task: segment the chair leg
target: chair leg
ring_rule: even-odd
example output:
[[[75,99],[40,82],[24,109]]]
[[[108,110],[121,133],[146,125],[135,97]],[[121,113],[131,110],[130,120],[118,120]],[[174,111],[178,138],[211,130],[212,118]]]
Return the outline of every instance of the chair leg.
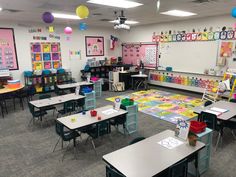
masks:
[[[234,131],[235,130],[231,129],[231,133],[233,136],[236,141],[236,136]]]
[[[218,145],[222,137],[222,135],[221,131],[219,131],[216,144],[215,151],[217,151]]]
[[[61,138],[62,137],[59,137],[57,142],[53,149],[53,153],[54,152]]]
[[[65,155],[69,148],[70,142],[70,140],[66,148],[66,149],[63,154],[62,158],[62,162],[63,162]]]
[[[97,154],[96,149],[93,139],[91,139],[91,143],[95,152],[96,156]]]

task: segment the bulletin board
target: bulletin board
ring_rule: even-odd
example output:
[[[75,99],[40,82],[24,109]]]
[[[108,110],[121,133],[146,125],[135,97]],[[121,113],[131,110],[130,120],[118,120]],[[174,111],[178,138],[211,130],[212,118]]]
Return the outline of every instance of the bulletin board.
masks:
[[[0,28],[0,68],[6,68],[10,70],[18,70],[18,63],[16,49],[14,34],[14,29],[12,28]]]
[[[85,38],[86,54],[87,57],[92,56],[104,56],[104,37],[98,36],[86,36]]]
[[[52,69],[57,69],[62,67],[60,42],[58,43],[52,42],[54,43],[46,42],[37,42],[35,43],[31,43],[31,52],[32,66],[33,70]]]
[[[158,56],[158,43],[123,43],[122,46],[122,52],[123,62],[124,64],[128,64],[139,65],[141,59],[143,62],[145,67],[152,67],[154,68],[158,66],[159,65]]]

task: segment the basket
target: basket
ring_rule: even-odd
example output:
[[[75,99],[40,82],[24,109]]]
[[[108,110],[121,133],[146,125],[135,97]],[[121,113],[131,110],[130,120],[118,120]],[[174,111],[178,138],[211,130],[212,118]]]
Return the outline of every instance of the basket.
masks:
[[[31,71],[24,71],[24,76],[27,77],[31,77],[33,74],[33,72]]]
[[[126,99],[122,99],[121,104],[125,106],[130,106],[134,104],[134,100],[133,99],[125,98]]]
[[[50,70],[46,70],[46,69],[42,71],[42,74],[44,75],[48,75],[52,72]]]
[[[91,117],[96,117],[97,115],[97,111],[95,110],[91,110],[90,113]]]
[[[190,121],[190,131],[194,133],[199,133],[204,132],[207,126],[208,125],[204,122],[194,121]]]

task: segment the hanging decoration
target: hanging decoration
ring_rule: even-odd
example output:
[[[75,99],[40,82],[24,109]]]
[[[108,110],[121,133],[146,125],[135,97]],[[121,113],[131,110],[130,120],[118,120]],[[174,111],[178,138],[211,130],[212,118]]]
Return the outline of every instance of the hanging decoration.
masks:
[[[80,24],[79,22],[79,30],[84,31],[88,29],[88,27],[86,23],[85,22],[81,22]]]
[[[65,27],[64,32],[66,34],[72,34],[73,31],[71,27]]]
[[[110,37],[110,49],[113,50],[115,49],[116,44],[118,40],[118,38],[112,35]]]
[[[54,31],[54,26],[49,26],[48,29],[49,33],[53,33]]]
[[[236,18],[236,7],[234,7],[231,12],[232,17]]]
[[[88,10],[87,6],[83,5],[81,5],[76,8],[76,12],[77,16],[78,16],[82,19],[87,18],[89,15],[89,8]]]
[[[54,21],[54,17],[51,12],[44,12],[42,15],[42,20],[46,23],[52,23]]]

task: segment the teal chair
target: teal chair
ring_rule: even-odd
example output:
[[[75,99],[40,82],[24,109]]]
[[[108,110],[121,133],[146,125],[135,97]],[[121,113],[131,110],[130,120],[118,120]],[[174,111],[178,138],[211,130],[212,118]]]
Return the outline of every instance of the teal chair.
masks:
[[[71,114],[73,112],[75,112],[76,102],[77,101],[67,101],[69,102],[65,102],[63,105],[63,109],[59,110],[58,111],[57,119],[60,115]]]
[[[41,109],[45,111],[53,110],[53,117],[54,115],[56,110],[57,110],[55,106],[47,106]],[[51,95],[47,94],[42,94],[44,95],[40,95],[39,98],[40,99],[44,99],[51,98]]]
[[[106,167],[106,177],[126,177],[114,169],[107,166]]]
[[[30,121],[28,125],[30,125],[30,124],[32,121],[34,125],[34,121],[36,118],[41,121],[41,126],[42,124],[42,117],[47,114],[47,112],[43,110],[40,111],[40,110],[35,111],[35,107],[31,104],[28,102],[28,104],[29,110],[32,115],[32,119]]]
[[[54,152],[60,140],[62,141],[62,149],[63,147],[63,143],[64,141],[69,142],[72,140],[73,140],[73,143],[74,151],[76,151],[76,138],[80,136],[80,135],[77,131],[67,130],[69,129],[65,130],[66,129],[64,125],[57,121],[55,121],[55,129],[56,133],[59,137],[59,138],[53,150],[53,152]],[[62,161],[63,161],[65,154],[67,150],[66,150],[63,155],[62,157]]]

